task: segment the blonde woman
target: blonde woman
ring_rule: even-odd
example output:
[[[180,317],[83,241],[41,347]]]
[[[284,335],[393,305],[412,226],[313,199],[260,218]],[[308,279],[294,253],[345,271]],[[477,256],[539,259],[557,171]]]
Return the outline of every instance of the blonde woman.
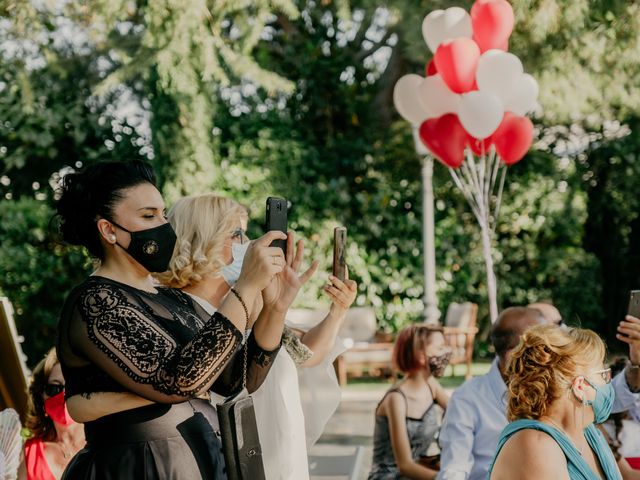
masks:
[[[296,332],[286,327],[277,333],[283,337],[283,344],[264,383],[253,395],[262,447],[267,480],[305,480],[308,476],[305,424],[296,366],[313,367],[332,360],[330,353],[335,343],[336,337],[348,309],[355,299],[357,289],[355,281],[347,280],[343,282],[330,276],[331,284],[324,288],[332,302],[329,314],[319,325],[306,333]],[[249,243],[245,233],[246,223],[246,210],[235,201],[209,194],[180,199],[170,210],[168,219],[175,229],[178,239],[169,271],[158,278],[170,287],[182,289],[209,311],[214,312],[236,280],[243,262],[243,255]],[[301,275],[297,274],[302,260],[304,248],[302,241],[298,242],[295,254],[293,236],[289,233],[286,263],[291,267],[280,286],[280,293],[268,287],[254,305],[252,316],[260,315],[262,301],[272,309],[284,315],[301,287],[316,270],[317,262]],[[258,321],[253,329],[263,328]]]
[[[507,416],[511,423],[503,431],[489,476],[490,480],[568,480],[622,479],[614,457],[602,434],[593,423],[601,424],[609,417],[614,398],[614,391],[611,384],[611,371],[604,366],[605,345],[594,331],[576,328],[560,329],[554,326],[545,325],[531,328],[524,333],[509,365],[508,405]]]

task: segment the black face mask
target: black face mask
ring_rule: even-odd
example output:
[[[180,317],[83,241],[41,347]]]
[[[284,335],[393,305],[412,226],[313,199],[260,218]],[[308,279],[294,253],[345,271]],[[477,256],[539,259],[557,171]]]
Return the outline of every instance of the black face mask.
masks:
[[[172,257],[177,238],[172,226],[168,223],[149,229],[132,232],[121,226],[110,219],[111,223],[130,234],[131,240],[128,248],[125,248],[116,241],[116,244],[124,250],[135,260],[150,272],[159,273],[167,270]]]
[[[442,377],[449,362],[453,352],[448,352],[438,356],[434,356],[430,357],[428,362],[432,375],[437,378]]]

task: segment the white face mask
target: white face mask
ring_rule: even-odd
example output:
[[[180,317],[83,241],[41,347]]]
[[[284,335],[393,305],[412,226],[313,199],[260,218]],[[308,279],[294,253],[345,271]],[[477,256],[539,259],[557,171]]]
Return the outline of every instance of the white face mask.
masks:
[[[249,242],[243,243],[245,244],[232,243],[232,262],[222,268],[221,273],[225,281],[231,286],[235,285],[239,278],[247,248],[249,247]]]

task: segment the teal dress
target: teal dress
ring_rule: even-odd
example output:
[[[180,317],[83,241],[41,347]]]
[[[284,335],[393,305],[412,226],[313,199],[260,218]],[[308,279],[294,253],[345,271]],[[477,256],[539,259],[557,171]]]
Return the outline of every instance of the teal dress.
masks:
[[[542,422],[534,420],[522,419],[510,423],[502,432],[494,458],[490,466],[487,478],[489,480],[496,459],[502,448],[509,438],[520,430],[533,429],[545,432],[555,440],[564,452],[567,462],[570,480],[601,480],[599,475],[591,469],[573,443],[559,430]],[[616,462],[609,446],[601,433],[594,425],[590,424],[585,430],[585,436],[589,445],[598,459],[606,480],[622,480]]]

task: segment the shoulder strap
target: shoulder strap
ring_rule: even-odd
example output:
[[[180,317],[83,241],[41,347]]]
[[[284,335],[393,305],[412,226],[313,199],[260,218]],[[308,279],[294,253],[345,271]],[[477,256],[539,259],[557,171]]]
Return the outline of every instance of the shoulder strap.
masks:
[[[431,394],[433,403],[435,404],[436,402],[436,393],[433,388],[432,385],[428,382],[427,381],[427,386]]]
[[[379,402],[376,408],[376,411],[378,408],[389,394],[392,393],[396,392],[400,394],[404,398],[406,411],[407,410],[408,412],[408,402],[405,394],[400,390],[399,386],[397,386],[389,389],[382,398]]]
[[[558,444],[562,450],[567,460],[571,480],[596,480],[599,478],[591,469],[570,440],[561,432],[557,429],[540,421],[527,419],[521,419],[510,423],[503,431],[500,438],[495,455],[490,465],[489,472],[489,476],[491,472],[496,459],[505,443],[516,433],[522,430],[529,429],[533,429],[544,432],[551,436]],[[620,477],[611,477],[607,476],[607,480],[615,480]]]
[[[602,431],[597,428],[594,424],[590,424],[585,430],[585,436],[587,441],[597,457],[606,479],[609,480],[617,480],[621,478],[617,467],[617,463],[610,447]]]
[[[388,393],[396,392],[400,394],[403,398],[405,402],[405,406],[407,412],[408,410],[408,402],[407,398],[405,394],[400,388],[399,385],[398,387],[391,389]]]

